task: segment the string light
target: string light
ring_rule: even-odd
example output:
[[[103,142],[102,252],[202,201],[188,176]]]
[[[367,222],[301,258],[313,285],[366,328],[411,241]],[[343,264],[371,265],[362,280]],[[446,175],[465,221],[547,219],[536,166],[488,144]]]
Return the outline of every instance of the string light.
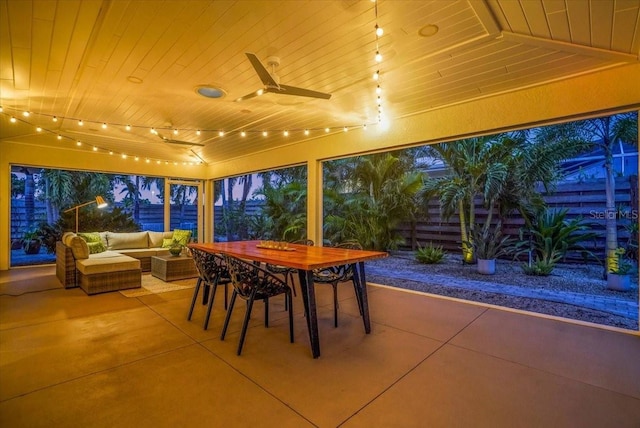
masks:
[[[330,127],[323,128],[304,128],[281,130],[248,130],[244,129],[231,132],[239,134],[242,137],[246,137],[248,133],[259,133],[268,138],[270,132],[282,133],[286,138],[294,133],[302,133],[306,136],[310,136],[313,131],[320,131],[324,129],[325,133],[332,132]],[[125,123],[111,123],[103,121],[95,121],[89,120],[88,123],[97,125],[103,129],[107,129],[111,127],[124,129],[130,132],[132,128],[141,129],[149,129],[149,132],[155,135],[160,135],[158,130],[154,127],[149,128],[148,126]],[[4,112],[8,109],[4,108],[0,113],[10,116],[10,122],[15,123],[18,121],[26,123],[34,127],[39,132],[54,134],[59,141],[65,139],[74,141],[77,146],[83,146],[82,142],[71,137],[63,135],[48,129],[39,127],[10,115]],[[216,132],[220,136],[226,135],[225,131],[212,129],[160,128],[161,133],[163,130],[177,134],[182,131],[193,132],[199,136],[204,132]],[[79,126],[84,126],[85,120],[71,117],[60,116],[43,113],[35,113],[37,115],[49,118],[53,122],[58,122],[58,119],[67,120],[76,120]],[[91,146],[92,152],[102,152],[114,155],[113,151],[96,146]],[[345,132],[351,129],[359,127],[366,128],[366,124],[362,125],[344,125],[341,127]],[[125,154],[115,152],[124,159],[131,157]],[[199,165],[206,163],[201,159],[193,164]],[[24,115],[24,111],[17,111],[18,114]],[[29,112],[30,117],[34,115],[34,113]],[[150,159],[149,162],[157,160]],[[136,156],[136,160],[141,159]]]
[[[376,47],[375,60],[377,64],[381,63],[383,58],[379,48],[379,39],[384,33],[383,29],[378,25],[378,2],[375,0],[371,0],[374,2],[375,24],[374,28],[375,30],[375,37]],[[373,80],[377,82],[377,85],[375,90],[376,94],[376,101],[378,109],[378,123],[382,122],[382,100],[381,96],[382,92],[382,88],[380,82],[380,71],[378,68],[373,74]]]
[[[66,139],[74,142],[76,147],[81,147],[84,145],[81,141],[65,135],[58,133],[46,128],[40,126],[36,126],[28,121],[22,119],[18,119],[14,116],[10,116],[11,123],[15,123],[19,121],[30,126],[33,126],[36,130],[38,132],[46,133],[54,135],[56,139],[60,141]],[[96,153],[101,152],[107,153],[110,155],[114,155],[113,151],[102,148],[98,146],[91,146],[91,151]],[[190,163],[190,165],[199,165],[205,163],[201,160],[194,163]],[[49,115],[41,114],[43,116],[48,116],[57,121],[57,116],[53,116]],[[117,153],[121,155],[122,159],[127,159],[128,155]],[[140,156],[135,156],[135,160],[138,161],[140,160]],[[7,113],[0,112],[6,116],[9,116]],[[105,122],[94,122],[97,123],[103,123],[109,125]],[[148,164],[151,160],[147,159]],[[158,159],[158,164],[160,161]]]

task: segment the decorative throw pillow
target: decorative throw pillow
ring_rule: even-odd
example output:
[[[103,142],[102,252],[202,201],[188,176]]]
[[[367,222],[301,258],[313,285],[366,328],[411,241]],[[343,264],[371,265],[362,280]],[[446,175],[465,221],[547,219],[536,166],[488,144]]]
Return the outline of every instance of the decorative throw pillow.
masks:
[[[170,248],[173,244],[173,239],[171,238],[164,238],[162,242],[162,248]]]
[[[161,247],[163,242],[163,239],[172,237],[172,232],[161,232],[150,231],[148,232],[149,246],[150,248],[154,248]]]
[[[89,250],[87,242],[79,236],[76,236],[70,239],[70,245],[73,255],[75,259],[87,259],[89,256]]]
[[[176,241],[177,241],[184,246],[186,246],[189,242],[191,235],[191,231],[189,230],[174,229],[172,239]]]
[[[95,254],[100,253],[106,251],[106,246],[100,241],[98,242],[87,242],[88,250],[89,250],[89,254]]]
[[[78,237],[79,236],[84,239],[87,243],[101,243],[102,241],[99,232],[87,232],[85,233],[78,233]]]

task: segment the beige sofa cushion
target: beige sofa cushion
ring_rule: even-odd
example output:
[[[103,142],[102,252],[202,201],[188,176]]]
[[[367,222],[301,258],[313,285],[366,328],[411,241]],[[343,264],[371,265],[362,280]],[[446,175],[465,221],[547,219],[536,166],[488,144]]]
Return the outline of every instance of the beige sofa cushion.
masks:
[[[74,236],[68,239],[73,255],[76,260],[88,259],[90,254],[88,246],[86,241],[82,238],[78,236]]]
[[[170,232],[162,232],[148,231],[149,243],[149,248],[158,248],[162,247],[163,239],[168,239],[172,238],[173,232],[169,231]]]
[[[83,275],[87,275],[140,269],[140,260],[112,251],[101,252],[103,253],[94,254],[89,258],[76,261],[76,267]]]
[[[130,249],[116,250],[118,253],[139,259],[150,257],[158,255],[165,255],[169,254],[169,250],[161,248],[150,248],[148,249]]]
[[[107,240],[108,244],[107,249],[111,250],[128,249],[137,249],[148,248],[148,234],[147,230],[142,232],[129,232],[125,233],[109,232],[107,234]]]

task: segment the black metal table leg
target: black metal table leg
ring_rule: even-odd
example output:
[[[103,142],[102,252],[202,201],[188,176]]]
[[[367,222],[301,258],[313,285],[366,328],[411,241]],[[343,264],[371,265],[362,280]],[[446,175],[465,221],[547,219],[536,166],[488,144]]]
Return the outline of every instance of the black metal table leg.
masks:
[[[304,305],[312,352],[313,358],[318,358],[320,355],[320,349],[318,329],[317,308],[316,309],[315,293],[313,281],[313,272],[309,271],[299,270],[300,287]]]

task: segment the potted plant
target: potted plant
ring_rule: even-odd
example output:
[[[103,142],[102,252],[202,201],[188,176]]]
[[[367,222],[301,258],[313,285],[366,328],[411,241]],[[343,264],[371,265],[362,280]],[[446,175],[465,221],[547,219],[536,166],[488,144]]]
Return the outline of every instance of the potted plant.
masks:
[[[495,274],[496,258],[507,255],[511,253],[513,248],[513,240],[510,236],[502,236],[501,225],[499,221],[493,229],[488,223],[481,227],[478,224],[471,232],[472,241],[466,244],[472,249],[477,261],[477,269],[479,273],[484,274],[491,275]]]
[[[633,266],[624,256],[625,252],[625,248],[618,248],[615,252],[617,259],[615,263],[611,266],[607,275],[607,288],[612,290],[621,291],[627,291],[631,289],[631,281],[630,279]]]
[[[177,240],[174,239],[170,247],[169,248],[169,252],[174,256],[178,256],[182,253],[183,247],[182,243]]]
[[[41,242],[38,231],[34,229],[34,230],[27,231],[23,234],[22,241],[22,247],[25,253],[29,255],[38,254],[40,251],[41,246]]]

